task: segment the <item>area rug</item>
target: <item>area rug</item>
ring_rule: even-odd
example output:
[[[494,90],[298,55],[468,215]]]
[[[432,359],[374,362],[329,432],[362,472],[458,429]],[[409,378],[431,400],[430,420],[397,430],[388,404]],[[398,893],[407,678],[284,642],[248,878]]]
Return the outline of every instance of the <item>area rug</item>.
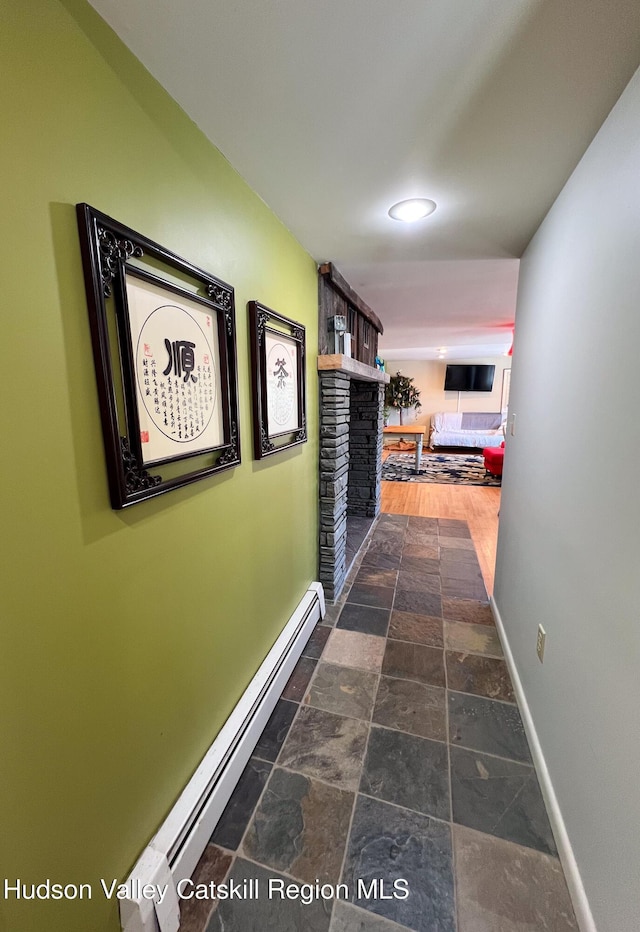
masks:
[[[415,474],[415,453],[390,454],[382,464],[382,479],[389,481],[419,482],[484,486],[501,486],[501,477],[494,477],[485,472],[483,455],[457,454],[422,454],[419,474]]]

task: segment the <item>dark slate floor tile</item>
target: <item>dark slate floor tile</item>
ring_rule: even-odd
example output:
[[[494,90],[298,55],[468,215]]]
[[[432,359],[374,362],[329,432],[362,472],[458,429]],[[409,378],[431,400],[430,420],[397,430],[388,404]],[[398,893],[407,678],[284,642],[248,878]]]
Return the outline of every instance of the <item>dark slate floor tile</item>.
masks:
[[[282,881],[284,891],[291,880],[277,873],[238,857],[228,878],[241,885],[247,883],[245,889],[254,891],[256,886],[248,887],[248,880],[255,880],[258,886],[258,895],[251,898],[221,900],[212,915],[206,928],[206,932],[264,932],[268,930],[283,932],[328,932],[330,922],[332,902],[328,900],[316,899],[306,905],[299,899],[290,900],[279,894],[280,887],[275,886],[275,890],[269,898],[269,880]]]
[[[189,888],[185,893],[193,892],[194,887],[201,884],[218,884],[222,883],[231,865],[233,857],[212,844],[208,844],[192,875],[193,887]],[[180,900],[180,932],[202,932],[205,926],[207,918],[214,904],[210,898],[204,899],[198,899],[194,896]]]
[[[515,698],[509,674],[505,662],[499,659],[445,650],[448,688],[460,692],[464,692],[509,702],[514,702]]]
[[[440,551],[437,542],[428,542],[422,541],[415,543],[405,541],[402,552],[404,558],[411,557],[418,558],[422,560],[438,560]]]
[[[453,829],[455,856],[458,932],[572,932],[578,928],[559,860],[555,857],[456,825]]]
[[[317,625],[313,631],[303,651],[303,655],[317,660],[321,656],[331,631],[331,627],[323,625]]]
[[[406,927],[400,926],[394,922],[375,915],[343,901],[339,898],[335,904],[329,932],[402,932]]]
[[[212,842],[234,852],[238,848],[257,802],[265,786],[273,765],[257,758],[251,758],[241,776],[231,797],[211,837]]]
[[[373,523],[374,519],[367,517],[353,516],[349,515],[347,518],[347,551],[352,553],[355,556],[358,552],[369,532]]]
[[[416,932],[455,932],[453,871],[450,826],[446,823],[390,805],[375,799],[359,796],[356,805],[342,879],[350,888],[352,900],[356,905],[400,924]],[[395,882],[407,881],[409,894],[405,899],[380,899],[380,889],[387,896],[392,895]],[[369,899],[359,894],[359,880],[365,889],[373,892]],[[400,894],[405,887],[401,883],[396,890]],[[373,882],[377,882],[378,897],[374,892]]]
[[[455,931],[448,797],[445,738],[450,738],[458,868],[458,932],[575,932],[557,859],[544,851],[555,851],[520,720],[504,664],[489,655],[496,633],[487,597],[467,588],[483,580],[466,522],[385,515],[375,524],[370,548],[351,570],[340,603],[329,606],[323,625],[316,628],[287,687],[292,701],[281,699],[215,832],[223,833],[219,844],[235,850],[257,799],[262,799],[244,836],[248,856],[269,865],[303,882],[336,878],[345,843],[354,794],[362,776],[362,794],[358,800],[343,874],[358,905],[336,902],[329,932]],[[332,903],[315,901],[310,905],[265,895],[267,878],[281,876],[238,857],[231,873],[261,881],[260,899],[217,903],[206,932],[251,932],[271,927],[281,932],[328,932]],[[317,662],[328,637],[359,639],[380,643],[378,662],[366,671],[361,649],[352,656],[341,649],[331,662]],[[232,856],[210,843],[200,866],[203,880],[223,881]],[[384,638],[363,633],[372,627],[346,627],[351,611],[361,619],[378,611],[390,619],[382,677],[377,672],[383,662]],[[183,903],[183,932],[201,932],[212,900]],[[399,582],[393,610],[367,604],[371,590],[393,590]],[[408,879],[411,892],[407,900],[387,899],[394,879]],[[441,599],[418,581],[437,573],[447,593]],[[356,877],[385,885],[358,901]],[[282,747],[314,667],[317,671],[287,743]],[[349,597],[343,631],[332,628]],[[445,692],[443,660],[446,655],[449,688],[463,691]],[[497,692],[510,701],[485,698]],[[476,648],[488,656],[470,656]],[[448,652],[442,651],[445,630]]]
[[[484,601],[488,599],[485,585],[482,578],[474,580],[456,579],[446,577],[442,577],[442,597]]]
[[[471,535],[468,526],[465,521],[459,524],[440,524],[439,529],[439,535],[446,537],[471,538]]]
[[[456,823],[550,854],[556,854],[556,849],[534,767],[451,746],[451,777],[453,818]]]
[[[404,546],[438,546],[439,539],[436,530],[431,533],[425,532],[419,529],[413,528],[410,526],[406,532],[404,540]]]
[[[474,624],[483,624],[492,626],[495,624],[491,608],[486,600],[466,600],[443,597],[442,602],[442,612],[444,619],[451,621],[462,622]]]
[[[275,761],[287,735],[298,708],[297,704],[280,698],[254,750],[253,756],[272,762]]]
[[[394,610],[400,611],[433,616],[442,616],[442,605],[441,596],[436,593],[406,590],[396,590],[396,594],[394,602]]]
[[[475,581],[483,581],[481,569],[478,562],[470,562],[442,561],[440,565],[440,574],[443,579],[455,579]]]
[[[357,558],[358,553],[357,549],[351,547],[347,544],[345,552],[345,565],[350,575],[355,566],[356,556]]]
[[[391,729],[374,726],[371,730],[360,786],[360,792],[390,802],[408,809],[445,820],[450,820],[448,753],[446,744]]]
[[[378,542],[387,541],[401,546],[406,531],[405,527],[399,525],[383,524],[378,523],[375,527],[371,536],[371,542]]]
[[[408,529],[417,529],[427,534],[432,534],[437,533],[438,527],[438,519],[430,517],[413,516],[409,516],[408,525]]]
[[[352,587],[347,598],[347,603],[354,603],[379,608],[391,608],[394,594],[394,588],[376,585],[362,584],[356,582]]]
[[[379,608],[369,607],[365,605],[346,603],[338,620],[337,628],[385,637],[388,629],[390,614],[389,608]],[[392,595],[394,590],[389,590]]]
[[[492,657],[502,658],[504,655],[496,627],[482,624],[478,625],[460,622],[444,621],[444,633],[446,649],[455,651],[474,653]]]
[[[398,576],[397,589],[404,590],[428,592],[440,595],[441,591],[441,587],[440,576],[435,574],[428,574],[424,572],[415,570],[405,571],[401,562],[400,572]]]
[[[517,706],[463,693],[449,692],[448,697],[450,742],[455,745],[495,755],[524,763],[531,763],[531,757],[521,718]]]
[[[380,569],[376,567],[366,566],[361,567],[354,581],[355,585],[365,585],[380,586],[394,588],[397,581],[397,571]]]
[[[388,633],[388,637],[393,639],[424,644],[428,646],[440,648],[444,648],[443,622],[440,617],[404,612],[392,611]]]
[[[452,575],[457,572],[465,573],[474,568],[478,570],[480,566],[476,552],[469,550],[454,550],[445,548],[441,551],[440,558],[440,573],[446,575]]]
[[[337,665],[365,670],[375,673],[380,673],[386,643],[386,639],[382,637],[344,630],[334,629],[327,643],[323,656],[323,661]]]
[[[446,546],[440,549],[440,558],[442,563],[451,564],[456,562],[461,563],[470,563],[475,564],[478,562],[475,550],[470,548],[458,549]]]
[[[415,556],[408,554],[403,550],[400,570],[403,572],[410,572],[414,571],[419,573],[435,575],[439,573],[440,564],[438,558],[426,559],[421,556]]]
[[[394,555],[401,552],[402,544],[402,535],[396,534],[384,536],[379,538],[374,535],[367,550],[367,555],[377,554],[384,555]]]
[[[439,528],[464,528],[469,526],[466,521],[462,519],[448,518],[438,518],[438,524]]]
[[[368,517],[353,515],[348,515],[347,522],[350,530],[351,530],[355,533],[363,533],[366,535],[372,524],[375,519]]]
[[[363,670],[321,662],[318,666],[309,691],[304,700],[306,704],[340,715],[370,721],[378,683],[378,674]]]
[[[423,737],[442,741],[446,741],[446,721],[445,690],[413,681],[381,676],[372,717],[374,723]]]
[[[278,759],[280,765],[349,790],[354,790],[358,785],[368,732],[368,726],[365,722],[334,714],[304,705],[300,711]]]
[[[317,659],[310,657],[302,656],[298,661],[282,693],[283,698],[296,702],[300,702],[304,695],[315,670]]]
[[[342,604],[346,602],[349,592],[357,574],[359,568],[355,564],[349,571],[346,578],[340,597]]]
[[[398,569],[401,557],[399,548],[394,552],[388,553],[382,552],[369,548],[363,558],[362,566],[373,566],[382,569]]]
[[[445,550],[465,550],[475,554],[475,550],[473,542],[470,538],[445,536],[441,534],[439,537],[439,544],[442,553]]]
[[[445,683],[443,654],[441,650],[422,645],[398,641],[388,640],[383,660],[382,671],[384,675],[413,680],[434,686],[444,687]]]
[[[322,624],[325,626],[334,626],[346,600],[343,593],[337,602],[328,602],[326,606],[326,610],[324,618],[322,620]]]
[[[276,870],[283,871],[306,883],[316,882],[336,884],[339,879],[354,800],[354,794],[276,767],[273,772],[243,841],[243,852],[250,858]]]
[[[406,528],[409,522],[409,516],[389,513],[381,513],[378,519],[377,528],[384,528],[391,527]]]

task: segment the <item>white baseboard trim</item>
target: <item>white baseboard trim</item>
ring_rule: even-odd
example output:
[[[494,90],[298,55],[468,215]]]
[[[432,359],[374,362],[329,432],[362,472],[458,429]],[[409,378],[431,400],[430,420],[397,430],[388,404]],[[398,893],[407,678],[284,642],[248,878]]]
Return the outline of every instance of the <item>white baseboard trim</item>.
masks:
[[[509,670],[536,771],[547,810],[580,932],[598,932],[596,927],[560,807],[556,796],[531,712],[515,662],[499,609],[492,596],[490,603],[503,648],[506,663]]]
[[[318,581],[310,586],[170,812],[143,852],[125,883],[127,896],[120,901],[121,926],[124,932],[177,932],[179,925],[180,882],[190,878],[277,702],[316,624],[325,614],[324,590]]]

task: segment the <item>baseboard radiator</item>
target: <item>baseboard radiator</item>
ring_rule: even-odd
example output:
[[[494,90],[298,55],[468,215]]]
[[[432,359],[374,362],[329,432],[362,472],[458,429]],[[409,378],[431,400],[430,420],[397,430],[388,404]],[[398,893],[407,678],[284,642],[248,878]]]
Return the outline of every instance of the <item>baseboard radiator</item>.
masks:
[[[315,625],[326,614],[322,584],[315,582],[310,586],[254,677],[167,817],[140,857],[125,883],[128,896],[120,901],[121,928],[126,932],[177,932],[180,922],[178,884],[191,876],[272,712]],[[151,896],[154,886],[165,891],[163,896]]]

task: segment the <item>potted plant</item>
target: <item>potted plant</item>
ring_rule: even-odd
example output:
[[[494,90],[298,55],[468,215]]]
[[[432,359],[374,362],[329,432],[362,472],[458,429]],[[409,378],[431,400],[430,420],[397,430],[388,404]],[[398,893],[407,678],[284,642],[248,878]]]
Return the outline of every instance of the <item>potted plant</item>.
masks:
[[[420,391],[413,385],[413,378],[402,375],[398,370],[395,375],[391,376],[390,381],[386,386],[385,395],[385,406],[399,410],[400,420],[400,424],[403,425],[403,411],[409,408],[421,409],[420,395]]]

